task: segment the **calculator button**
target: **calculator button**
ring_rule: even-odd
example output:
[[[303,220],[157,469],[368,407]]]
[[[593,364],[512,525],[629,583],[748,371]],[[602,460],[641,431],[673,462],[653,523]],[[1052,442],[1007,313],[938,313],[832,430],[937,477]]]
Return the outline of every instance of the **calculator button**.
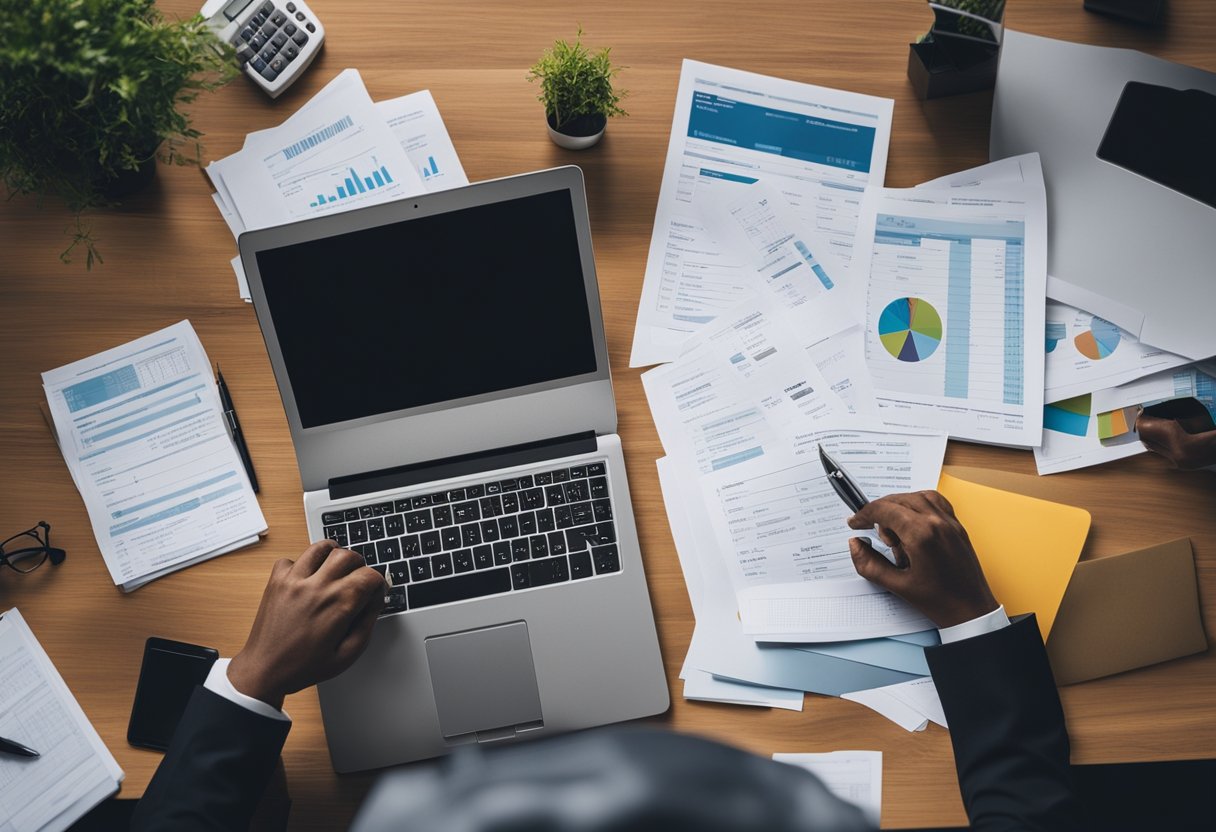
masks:
[[[296,12],[297,8],[293,2],[288,2],[285,7],[287,12],[291,13]]]
[[[267,16],[262,14],[260,12],[249,19],[248,23],[253,29],[261,26],[266,22]]]
[[[307,22],[304,27],[311,33],[315,33],[315,27],[313,23]]]
[[[267,45],[260,53],[261,59],[269,63],[272,59],[273,60],[277,53],[277,49],[272,45]]]
[[[301,12],[296,12],[295,15],[296,20],[303,22],[305,19],[305,15]]]
[[[292,39],[297,45],[302,46],[309,41],[308,34],[303,31],[297,31],[295,35],[292,36]]]
[[[270,17],[270,21],[277,26],[282,26],[289,18],[281,12],[276,12]]]
[[[259,8],[259,13],[269,16],[273,12],[275,8],[272,2],[267,1]]]
[[[255,34],[254,30],[250,28],[246,28],[241,32],[240,36],[242,40],[248,42],[253,38]]]
[[[259,32],[249,42],[249,46],[255,50],[261,50],[268,43],[268,38]]]
[[[271,43],[278,48],[282,48],[288,41],[288,37],[283,32],[279,32],[271,38]]]
[[[268,38],[274,35],[278,31],[279,27],[272,22],[269,21],[261,26],[261,34]]]
[[[283,27],[282,32],[288,36],[293,35],[297,31],[297,27],[293,23],[289,22]]]
[[[274,58],[270,63],[270,68],[276,72],[276,74],[283,72],[286,68],[288,63],[287,59],[281,55]]]
[[[273,81],[277,78],[279,73],[270,66],[268,64],[260,73],[263,78],[268,81]]]

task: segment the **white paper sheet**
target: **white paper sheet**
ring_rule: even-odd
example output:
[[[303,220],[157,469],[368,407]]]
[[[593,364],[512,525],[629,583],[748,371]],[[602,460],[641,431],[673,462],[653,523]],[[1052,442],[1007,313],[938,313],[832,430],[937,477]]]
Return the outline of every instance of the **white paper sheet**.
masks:
[[[872,190],[867,196],[858,232],[859,248],[851,269],[866,277],[866,356],[885,421],[894,425],[945,430],[954,438],[1031,448],[1041,442],[1044,358],[1037,342],[1044,330],[1046,239],[1045,191],[1036,184],[1010,185],[945,189]]]
[[[253,540],[268,528],[228,430],[209,362],[189,321],[183,321],[129,343],[43,374],[43,381],[60,448],[85,503],[98,544],[114,582],[128,591],[152,578]]]
[[[786,445],[783,439],[796,429],[804,429],[825,419],[845,417],[848,410],[796,339],[792,330],[764,297],[757,297],[721,316],[689,342],[688,349],[674,362],[650,370],[641,377],[655,423],[666,452],[702,472],[723,469]]]
[[[1068,305],[1049,300],[1047,304],[1046,332],[1045,401],[1054,402],[1124,384],[1153,373],[1190,363],[1189,359],[1141,343],[1131,334],[1100,317]]]
[[[823,753],[773,753],[773,760],[803,768],[818,777],[832,794],[859,807],[869,821],[877,827],[881,819],[882,789],[882,751],[855,751],[848,750]]]
[[[901,600],[857,576],[848,552],[848,539],[860,535],[844,522],[850,512],[831,488],[819,460],[811,453],[820,443],[852,474],[868,497],[933,488],[939,478],[945,447],[944,436],[825,429],[796,436],[794,453],[774,454],[702,476],[701,485],[706,509],[737,594],[743,631],[762,641],[839,641],[919,632],[933,625]]]
[[[58,832],[67,828],[105,798],[116,791],[124,775],[17,609],[10,609],[0,617],[0,736],[20,742],[41,754],[33,760],[0,753],[0,828],[7,832]]]
[[[744,253],[724,251],[706,230],[698,202],[701,191],[762,181],[780,191],[814,230],[822,232],[842,261],[848,259],[855,231],[859,197],[866,185],[883,182],[893,107],[892,100],[836,91],[687,60],[683,64],[629,366],[637,367],[673,360],[680,352],[679,344],[710,320],[757,290],[743,268],[747,258]]]
[[[1096,411],[1093,406],[1093,393],[1044,405],[1044,428],[1040,447],[1034,449],[1036,467],[1040,476],[1083,468],[1143,453],[1147,450],[1134,435],[1129,435],[1117,443],[1103,443],[1098,436]]]
[[[873,689],[842,694],[841,698],[862,704],[894,722],[909,732],[923,731],[930,721],[944,728],[948,728],[945,715],[931,677],[925,677],[911,681]]]
[[[465,185],[469,183],[433,97],[428,89],[415,93],[376,103],[374,107],[404,149],[427,192],[432,192]]]

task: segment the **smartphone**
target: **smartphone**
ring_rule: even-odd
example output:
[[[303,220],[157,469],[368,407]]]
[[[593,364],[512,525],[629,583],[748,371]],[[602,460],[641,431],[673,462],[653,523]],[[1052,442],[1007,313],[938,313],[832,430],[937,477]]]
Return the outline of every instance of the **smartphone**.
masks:
[[[162,751],[166,750],[195,687],[204,683],[219,654],[215,649],[151,636],[146,642],[140,673],[129,723],[127,737],[130,744]]]

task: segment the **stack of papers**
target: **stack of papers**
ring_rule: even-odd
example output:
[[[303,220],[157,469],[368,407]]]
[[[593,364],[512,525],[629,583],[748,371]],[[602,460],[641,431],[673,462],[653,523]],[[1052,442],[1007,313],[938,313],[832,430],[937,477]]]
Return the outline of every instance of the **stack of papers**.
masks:
[[[44,389],[59,447],[87,508],[97,542],[115,584],[127,592],[170,572],[254,543],[268,528],[228,429],[210,363],[190,322],[184,321],[124,345],[42,374]]]
[[[36,759],[0,754],[0,811],[4,830],[54,832],[68,828],[104,799],[117,792],[124,775],[19,612],[13,608],[0,617],[0,736],[19,742],[41,754]]]
[[[467,184],[469,183],[429,90],[374,104],[357,70],[346,69],[280,126],[249,134],[240,152],[207,165],[206,170],[216,189],[213,199],[235,238],[245,231],[278,225]],[[249,292],[238,256],[232,260],[242,298],[249,301]]]

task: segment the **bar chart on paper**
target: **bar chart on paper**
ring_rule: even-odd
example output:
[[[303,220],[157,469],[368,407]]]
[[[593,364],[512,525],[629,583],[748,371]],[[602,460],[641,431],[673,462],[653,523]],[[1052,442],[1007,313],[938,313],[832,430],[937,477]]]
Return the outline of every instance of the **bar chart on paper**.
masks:
[[[356,171],[355,167],[350,167],[343,171],[336,172],[335,176],[341,178],[342,184],[337,185],[334,191],[329,193],[317,193],[315,201],[309,203],[309,207],[318,207],[341,200],[343,200],[387,186],[394,181],[387,167],[381,164],[379,167],[371,171],[371,175],[364,175]]]

